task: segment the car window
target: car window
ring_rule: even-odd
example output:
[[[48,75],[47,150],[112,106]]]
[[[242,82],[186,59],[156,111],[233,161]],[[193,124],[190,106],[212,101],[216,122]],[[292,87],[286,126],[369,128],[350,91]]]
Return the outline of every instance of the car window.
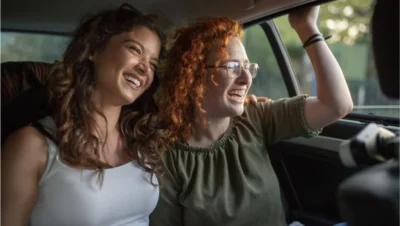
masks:
[[[57,60],[60,60],[65,49],[71,37],[59,35],[45,34],[33,33],[15,32],[1,31],[1,62],[14,61],[35,61],[52,63]]]
[[[370,33],[370,21],[372,14],[373,7],[372,6],[373,0],[343,0],[341,1],[336,1],[322,5],[320,11],[319,25],[321,32],[325,35],[332,34],[332,38],[327,40],[328,45],[337,59],[342,69],[350,89],[354,105],[353,113],[370,114],[382,116],[399,117],[400,111],[399,101],[390,99],[385,96],[380,89],[373,58]],[[313,95],[316,95],[316,83],[313,69],[309,60],[295,31],[291,28],[286,15],[275,19],[274,20],[289,54],[297,79],[301,92]]]
[[[277,99],[283,97],[289,97],[288,92],[281,73],[276,59],[268,39],[264,31],[259,24],[244,29],[243,42],[245,47],[248,55],[248,57],[251,62],[258,63],[260,68],[256,78],[253,79],[253,83],[249,93],[258,96],[262,96],[267,97],[271,99]]]

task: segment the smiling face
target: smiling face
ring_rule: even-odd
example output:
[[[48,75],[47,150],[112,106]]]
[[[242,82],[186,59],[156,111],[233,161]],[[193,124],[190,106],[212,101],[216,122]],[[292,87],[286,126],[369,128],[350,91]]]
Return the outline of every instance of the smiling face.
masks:
[[[95,80],[96,84],[95,97],[98,101],[116,106],[128,105],[132,103],[139,97],[150,87],[153,81],[161,48],[161,42],[156,33],[144,26],[136,26],[132,31],[119,34],[112,37],[103,50],[97,52],[90,58],[94,64]]]
[[[231,69],[221,67],[219,68],[208,68],[208,82],[207,82],[202,105],[203,109],[207,112],[207,117],[213,117],[217,118],[226,117],[233,117],[241,115],[244,110],[244,101],[252,82],[252,77],[248,71],[243,69],[238,73]],[[214,45],[207,57],[206,64],[207,66],[214,65],[218,62],[220,66],[225,66],[231,62],[237,62],[243,65],[249,64],[249,61],[245,49],[239,38],[235,37],[229,37],[225,50],[227,54],[221,53],[217,44]]]

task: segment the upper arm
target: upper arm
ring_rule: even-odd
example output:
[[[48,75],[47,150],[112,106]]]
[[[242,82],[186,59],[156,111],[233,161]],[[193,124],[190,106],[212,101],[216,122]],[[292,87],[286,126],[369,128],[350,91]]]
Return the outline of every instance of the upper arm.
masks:
[[[305,113],[305,101],[310,98],[306,95],[301,95],[295,97],[278,99],[278,100],[260,104],[259,107],[261,122],[263,129],[264,133],[266,133],[267,144],[269,145],[280,141],[281,140],[293,137],[300,136],[307,137],[316,135],[320,133],[320,128],[316,129],[309,126],[307,120]]]
[[[312,129],[316,129],[324,127],[338,120],[344,115],[333,110],[329,107],[321,102],[317,97],[310,97],[305,100],[304,115],[305,120],[308,126]]]
[[[163,161],[164,170],[164,174],[161,180],[162,184],[160,188],[160,196],[159,200],[155,209],[150,216],[150,226],[183,226],[183,206],[179,202],[179,196],[181,189],[178,182],[177,178],[175,176],[172,159],[170,161],[166,160]]]
[[[20,226],[28,224],[29,218],[37,197],[39,179],[44,170],[47,159],[47,144],[45,138],[37,131],[31,127],[25,127],[11,134],[6,140],[2,148],[1,163],[1,168],[2,172],[1,179],[1,220],[3,225],[11,225]]]

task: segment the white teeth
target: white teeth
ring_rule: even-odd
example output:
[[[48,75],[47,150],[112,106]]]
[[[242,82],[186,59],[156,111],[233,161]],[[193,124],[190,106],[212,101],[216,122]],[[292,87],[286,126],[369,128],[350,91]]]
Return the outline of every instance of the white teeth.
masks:
[[[243,97],[245,94],[245,90],[241,89],[242,90],[233,90],[229,92],[230,95],[234,94],[232,95],[237,95],[241,97]]]
[[[135,78],[130,76],[126,76],[125,78],[129,81],[134,83],[138,88],[139,86],[140,88],[141,84],[139,80]]]

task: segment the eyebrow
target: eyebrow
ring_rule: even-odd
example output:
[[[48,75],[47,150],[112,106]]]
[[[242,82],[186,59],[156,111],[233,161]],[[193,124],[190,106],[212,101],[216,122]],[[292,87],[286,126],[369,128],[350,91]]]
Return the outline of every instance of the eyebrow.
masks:
[[[222,61],[223,63],[232,62],[239,62],[240,64],[240,60],[236,59],[229,59]],[[247,64],[245,63],[250,63],[250,62],[248,59],[244,60],[243,64],[244,63]]]
[[[135,43],[140,46],[140,47],[142,50],[143,51],[145,50],[144,46],[139,42],[135,40],[131,39],[126,39],[122,42],[124,43],[128,43],[131,42]],[[152,57],[151,60],[156,61],[158,64],[159,60],[157,57],[156,57]]]

